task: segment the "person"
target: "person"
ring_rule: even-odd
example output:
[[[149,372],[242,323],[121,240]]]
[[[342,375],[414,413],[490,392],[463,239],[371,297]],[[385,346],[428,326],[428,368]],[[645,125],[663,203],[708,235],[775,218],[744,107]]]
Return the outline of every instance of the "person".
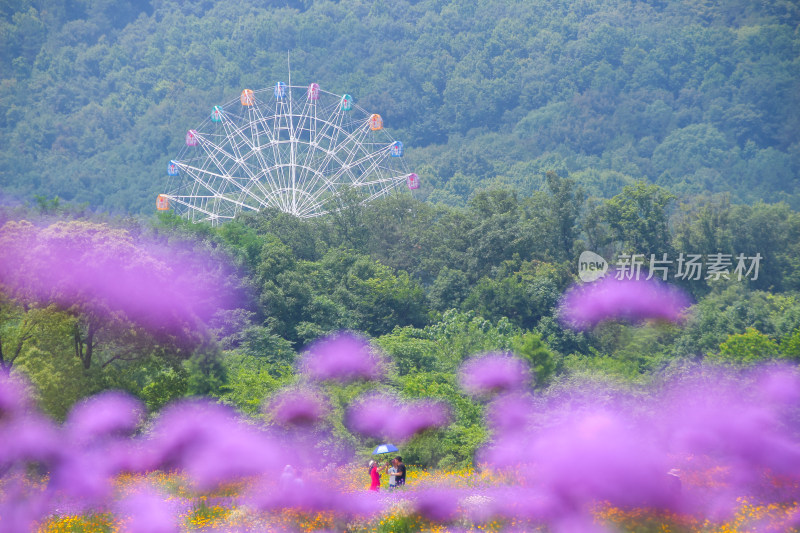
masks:
[[[397,471],[396,478],[396,486],[401,487],[405,485],[406,477],[406,468],[402,461],[401,455],[395,458],[395,467]]]
[[[682,489],[682,482],[680,476],[681,473],[679,469],[673,468],[667,473],[669,486],[670,491],[673,496],[680,496]]]
[[[396,477],[398,472],[396,466],[396,461],[397,460],[393,459],[387,463],[387,473],[389,477],[389,489],[393,489],[396,488]]]
[[[279,482],[281,489],[288,489],[295,481],[295,471],[291,465],[287,464],[284,469],[281,475]]]
[[[380,474],[378,470],[378,466],[375,461],[371,460],[369,463],[369,471],[371,482],[369,490],[372,491],[380,491]]]

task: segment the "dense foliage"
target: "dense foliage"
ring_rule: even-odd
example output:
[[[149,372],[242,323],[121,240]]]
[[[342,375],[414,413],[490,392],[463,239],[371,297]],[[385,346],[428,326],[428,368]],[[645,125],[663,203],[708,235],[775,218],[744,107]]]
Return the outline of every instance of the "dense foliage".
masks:
[[[353,196],[350,208],[326,217],[304,220],[271,210],[214,228],[192,224],[168,214],[146,224],[130,220],[83,222],[85,214],[45,201],[35,210],[4,210],[0,238],[9,247],[27,216],[75,241],[89,226],[101,238],[136,243],[156,242],[175,247],[190,241],[192,248],[181,253],[228,261],[226,287],[242,296],[183,336],[165,336],[137,325],[115,310],[96,332],[91,362],[82,356],[93,317],[86,303],[68,306],[45,299],[29,299],[5,287],[0,305],[0,361],[5,368],[28,375],[43,409],[62,418],[76,400],[103,389],[120,388],[139,396],[154,414],[169,401],[187,395],[210,394],[256,417],[264,401],[277,391],[296,382],[296,358],[315,338],[344,329],[365,333],[391,360],[390,373],[377,389],[409,399],[427,397],[448,401],[453,410],[452,425],[414,438],[403,451],[415,463],[451,465],[469,463],[476,448],[487,438],[483,403],[465,395],[458,386],[457,370],[470,355],[490,351],[514,351],[529,363],[535,374],[533,386],[542,391],[577,377],[624,383],[644,383],[667,376],[701,359],[729,365],[748,365],[769,359],[800,359],[800,307],[796,264],[800,215],[784,204],[732,205],[724,201],[698,205],[680,204],[662,188],[639,181],[606,201],[589,201],[575,181],[549,173],[545,190],[524,198],[502,188],[477,193],[465,208],[432,205],[401,194],[364,206]],[[759,253],[763,257],[757,278],[678,280],[696,299],[686,323],[681,325],[604,323],[588,331],[576,332],[564,327],[557,316],[560,297],[576,278],[579,253],[588,247],[612,261],[616,253],[672,254]],[[364,387],[331,385],[325,390],[332,402],[332,438],[364,449],[375,443],[353,436],[337,419]],[[142,258],[151,253],[149,246],[138,244]],[[52,222],[64,218],[78,218],[73,223]]]
[[[681,196],[730,191],[734,202],[782,199],[794,207],[800,205],[795,179],[800,171],[800,89],[799,7],[792,0],[701,2],[676,0],[642,1],[606,0],[591,2],[426,0],[418,2],[349,2],[289,0],[279,2],[156,0],[150,2],[97,0],[17,0],[0,5],[0,147],[0,182],[4,196],[25,200],[36,194],[64,199],[114,213],[151,212],[155,196],[165,186],[165,163],[178,152],[185,131],[204,119],[213,105],[236,98],[243,87],[263,88],[287,77],[286,54],[291,50],[292,80],[301,84],[317,81],[327,90],[355,95],[361,106],[381,113],[392,132],[407,143],[407,154],[423,183],[422,196],[451,205],[463,205],[477,190],[500,183],[527,194],[545,187],[544,171],[553,170],[577,180],[594,196],[610,197],[642,177]]]

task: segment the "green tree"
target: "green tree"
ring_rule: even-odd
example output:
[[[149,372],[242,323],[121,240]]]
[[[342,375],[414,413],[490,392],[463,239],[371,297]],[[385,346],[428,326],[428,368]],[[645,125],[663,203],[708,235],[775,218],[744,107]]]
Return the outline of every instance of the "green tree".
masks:
[[[555,172],[549,170],[546,175],[547,188],[550,195],[547,218],[553,229],[552,233],[553,239],[553,253],[557,261],[569,260],[573,258],[575,242],[578,230],[577,223],[580,217],[586,196],[583,188],[576,184],[573,180],[559,177]]]
[[[429,291],[429,298],[432,308],[441,311],[454,308],[458,308],[468,293],[469,289],[469,284],[468,277],[463,271],[449,268],[445,266],[440,270]]]
[[[447,310],[439,322],[426,327],[424,331],[437,345],[436,356],[436,370],[443,372],[455,372],[464,360],[469,356],[490,351],[508,351],[511,347],[512,339],[518,331],[506,318],[501,318],[496,324],[477,315],[473,312],[460,312],[456,310]]]
[[[608,200],[604,203],[601,211],[604,222],[608,225],[610,236],[624,253],[643,254],[649,259],[651,253],[660,259],[665,252],[669,255],[671,238],[668,225],[668,209],[675,196],[657,185],[648,185],[641,180],[634,186],[626,186],[621,193]]]
[[[245,354],[237,351],[223,353],[222,361],[227,379],[226,383],[219,389],[219,397],[221,401],[234,406],[241,411],[250,415],[255,415],[259,413],[266,398],[278,389],[294,380],[291,370],[286,367],[276,367],[267,360],[263,358]]]
[[[540,319],[553,311],[570,279],[567,271],[564,267],[535,261],[525,262],[518,264],[509,260],[496,268],[496,278],[484,277],[473,285],[468,297],[464,301],[462,307],[467,310],[472,310],[486,318],[496,321],[504,317],[520,328],[533,329]]]
[[[800,328],[797,328],[788,335],[783,338],[780,343],[780,353],[782,357],[795,361],[800,360]]]
[[[511,346],[514,353],[529,363],[533,372],[533,385],[538,388],[545,389],[558,368],[559,362],[558,356],[549,348],[538,333],[527,332],[514,338]]]
[[[730,335],[719,347],[719,352],[717,358],[723,361],[739,364],[750,364],[754,363],[778,356],[780,352],[777,344],[766,335],[753,328],[747,328],[745,333]]]
[[[419,372],[429,372],[435,369],[436,361],[437,343],[429,337],[425,331],[411,326],[397,327],[391,332],[376,339],[376,344],[387,353],[396,364],[400,375],[404,375]]]

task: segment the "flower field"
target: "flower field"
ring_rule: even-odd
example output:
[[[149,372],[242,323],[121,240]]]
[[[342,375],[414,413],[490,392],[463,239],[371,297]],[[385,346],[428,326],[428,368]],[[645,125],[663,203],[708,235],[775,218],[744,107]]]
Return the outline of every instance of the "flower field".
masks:
[[[119,393],[104,393],[75,406],[64,425],[55,425],[31,410],[17,382],[7,381],[0,397],[5,416],[0,422],[10,446],[0,450],[0,458],[9,466],[0,485],[0,531],[169,533],[199,531],[240,532],[294,531],[407,532],[416,531],[673,532],[786,532],[800,527],[800,468],[794,436],[779,423],[790,415],[797,376],[780,368],[759,376],[753,390],[762,403],[742,401],[740,393],[724,389],[725,375],[719,373],[713,395],[707,384],[682,381],[672,386],[663,398],[653,397],[646,412],[636,411],[634,398],[622,397],[600,409],[593,403],[599,392],[588,387],[543,399],[525,391],[512,357],[489,355],[472,360],[461,375],[472,394],[487,398],[487,420],[493,436],[474,456],[479,468],[436,469],[408,466],[405,486],[391,490],[384,475],[382,491],[368,491],[369,477],[364,460],[322,461],[314,430],[323,433],[316,402],[299,402],[314,395],[291,391],[274,408],[288,415],[283,426],[264,427],[222,405],[204,400],[190,400],[165,407],[139,434],[140,406],[133,398]],[[401,412],[399,430],[408,438],[445,422],[414,415],[440,403],[399,404],[378,395],[373,402],[356,402],[357,418],[365,434],[385,432],[388,414]],[[362,349],[363,360],[350,359],[352,371],[367,375],[374,363]],[[309,360],[324,370],[327,361]]]
[[[450,470],[426,470],[409,466],[407,479],[408,487],[390,492],[384,483],[381,493],[370,495],[382,503],[382,511],[372,516],[348,516],[332,512],[317,512],[289,509],[278,512],[261,512],[250,509],[239,500],[249,486],[249,481],[227,485],[213,492],[200,494],[194,491],[186,477],[176,473],[155,472],[145,475],[121,475],[116,479],[115,494],[121,499],[145,483],[154,487],[178,514],[179,520],[175,531],[188,532],[201,531],[238,532],[274,531],[349,531],[363,533],[374,532],[378,533],[422,531],[549,531],[545,525],[534,520],[494,517],[474,520],[473,508],[489,502],[494,488],[514,487],[516,483],[512,476],[487,470],[464,469]],[[727,517],[718,519],[645,508],[624,509],[606,504],[598,504],[591,513],[596,531],[653,532],[692,532],[715,533],[795,531],[800,509],[798,502],[767,503],[739,498]],[[65,513],[52,516],[38,527],[38,533],[109,532],[126,531],[126,519],[108,510],[79,514]],[[413,503],[416,496],[432,489],[456,490],[459,495],[458,510],[453,519],[443,522],[427,519],[416,512]],[[352,465],[335,469],[341,490],[353,493],[364,493],[368,484],[368,476],[360,465]],[[713,473],[695,474],[695,478],[707,484]]]

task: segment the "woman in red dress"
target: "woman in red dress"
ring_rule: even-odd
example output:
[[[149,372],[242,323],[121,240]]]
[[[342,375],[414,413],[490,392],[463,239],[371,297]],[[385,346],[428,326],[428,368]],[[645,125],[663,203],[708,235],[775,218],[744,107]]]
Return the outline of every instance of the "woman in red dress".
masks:
[[[371,480],[370,491],[379,491],[380,487],[380,474],[378,470],[378,464],[374,461],[370,461],[369,466],[369,472]]]

